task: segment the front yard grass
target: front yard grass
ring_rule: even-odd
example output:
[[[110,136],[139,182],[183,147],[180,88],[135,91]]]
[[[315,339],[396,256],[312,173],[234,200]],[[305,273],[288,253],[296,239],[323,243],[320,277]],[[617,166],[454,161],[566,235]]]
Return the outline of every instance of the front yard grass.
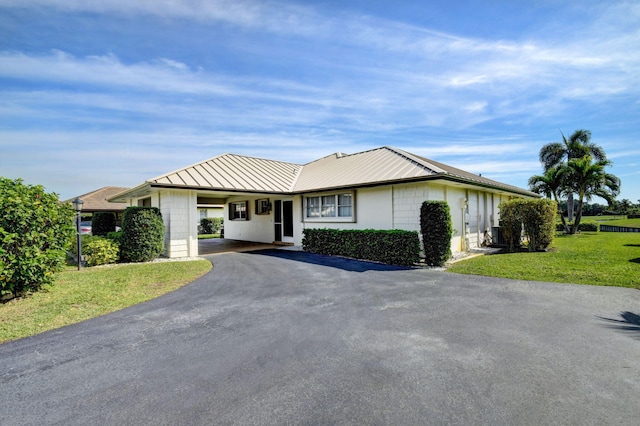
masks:
[[[541,253],[508,253],[475,257],[455,263],[447,270],[456,273],[500,277],[524,280],[546,281],[555,282],[640,288],[640,233],[606,233],[584,232],[576,235],[558,235],[554,241],[552,251]]]
[[[44,287],[39,291],[22,299],[15,299],[0,305],[0,343],[36,334],[75,323],[111,312],[149,300],[174,290],[190,282],[203,275],[211,269],[211,262],[204,260],[115,265],[106,267],[85,268],[80,271],[70,268],[58,274],[53,285]]]

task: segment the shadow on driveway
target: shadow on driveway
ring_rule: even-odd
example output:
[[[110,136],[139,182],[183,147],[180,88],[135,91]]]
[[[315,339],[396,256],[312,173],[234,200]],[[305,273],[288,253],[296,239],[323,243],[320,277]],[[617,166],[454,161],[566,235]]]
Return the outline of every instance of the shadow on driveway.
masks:
[[[330,267],[352,272],[381,271],[394,271],[409,270],[413,268],[352,259],[334,256],[324,255],[298,251],[274,249],[249,251],[247,253],[274,257]]]
[[[607,327],[625,332],[625,333],[630,334],[635,338],[640,339],[640,315],[632,313],[627,311],[619,314],[622,319],[618,319],[599,317],[598,318],[605,321],[609,322],[609,326],[608,324]]]

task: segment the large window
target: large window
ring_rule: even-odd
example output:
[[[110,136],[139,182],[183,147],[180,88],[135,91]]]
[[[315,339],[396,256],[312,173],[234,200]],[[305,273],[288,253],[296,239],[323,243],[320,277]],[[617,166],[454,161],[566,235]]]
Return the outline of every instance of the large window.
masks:
[[[229,203],[229,220],[248,220],[248,211],[247,207],[248,205],[248,201],[244,201],[240,202],[233,202]]]
[[[305,218],[318,220],[327,219],[336,219],[353,220],[353,193],[340,193],[335,194],[305,197]]]

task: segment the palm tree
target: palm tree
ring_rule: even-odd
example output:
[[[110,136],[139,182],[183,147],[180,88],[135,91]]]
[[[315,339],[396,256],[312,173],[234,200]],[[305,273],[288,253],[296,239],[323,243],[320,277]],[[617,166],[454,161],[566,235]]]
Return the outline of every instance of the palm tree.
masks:
[[[607,160],[598,160],[588,155],[583,157],[571,159],[568,163],[566,169],[567,176],[565,182],[569,191],[574,192],[578,195],[578,202],[576,216],[573,226],[571,228],[570,233],[574,234],[577,232],[581,219],[584,200],[590,201],[593,196],[598,196],[605,199],[611,204],[615,198],[619,193],[621,184],[620,179],[613,175],[606,172],[605,167],[612,163]]]
[[[606,155],[602,147],[591,142],[591,132],[588,130],[580,129],[571,134],[568,139],[561,131],[562,138],[562,142],[553,142],[545,145],[541,148],[539,156],[540,160],[543,164],[545,171],[552,167],[567,163],[573,159],[578,159],[588,155],[592,157],[597,161],[607,161]],[[567,204],[569,220],[573,219],[573,192],[568,192],[568,199]]]
[[[566,173],[566,167],[561,165],[555,165],[547,169],[543,175],[535,175],[530,178],[528,182],[531,191],[545,196],[559,203],[559,199],[563,192],[564,184]],[[569,229],[565,220],[563,213],[559,209],[559,212],[564,230],[568,233]]]

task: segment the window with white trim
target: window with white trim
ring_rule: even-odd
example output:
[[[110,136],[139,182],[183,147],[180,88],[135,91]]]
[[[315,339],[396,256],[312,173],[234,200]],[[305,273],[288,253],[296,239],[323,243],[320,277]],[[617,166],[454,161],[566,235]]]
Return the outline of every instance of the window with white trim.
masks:
[[[305,219],[314,220],[332,219],[335,220],[353,220],[353,195],[350,191],[346,193],[342,193],[323,195],[305,197]]]
[[[229,220],[248,220],[248,201],[242,201],[240,202],[233,202],[229,203]]]

